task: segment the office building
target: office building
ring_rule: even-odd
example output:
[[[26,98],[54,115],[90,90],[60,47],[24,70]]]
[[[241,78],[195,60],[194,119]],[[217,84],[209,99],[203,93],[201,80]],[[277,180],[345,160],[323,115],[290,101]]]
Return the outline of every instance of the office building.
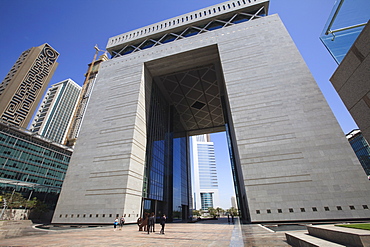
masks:
[[[327,22],[320,36],[320,39],[338,64],[342,61],[370,18],[370,2],[367,0],[336,0]]]
[[[51,207],[55,207],[69,163],[72,153],[72,149],[54,142],[41,136],[36,135],[28,130],[10,124],[4,121],[0,121],[0,186],[3,193],[7,192],[11,193],[15,191],[22,193],[27,198],[31,194],[47,204]]]
[[[364,137],[363,136],[360,130],[356,129],[347,134],[346,136],[353,149],[363,168],[365,172],[365,173],[368,177],[370,180],[370,147],[368,143]]]
[[[100,50],[98,48],[93,60],[88,66],[88,70],[85,76],[85,80],[80,95],[75,112],[74,112],[71,124],[68,130],[67,137],[65,141],[65,145],[70,146],[74,146],[78,136],[86,109],[89,101],[92,90],[94,86],[95,80],[102,62],[108,60],[107,54],[100,55],[99,59],[95,60],[97,55]]]
[[[370,140],[370,65],[369,59],[370,47],[370,25],[367,24],[370,18],[370,1],[364,0],[338,0],[335,4],[320,38],[332,56],[339,65],[330,79],[332,84],[356,123],[366,140]]]
[[[52,85],[48,90],[38,110],[30,128],[30,132],[36,133],[55,142],[63,144],[66,138],[67,132],[72,119],[73,114],[76,108],[79,97],[81,91],[81,87],[71,79],[68,79]]]
[[[356,123],[365,139],[368,141],[370,140],[370,55],[370,24],[367,24],[351,48],[330,79],[331,82],[337,92]]]
[[[278,15],[267,15],[269,0],[232,0],[172,18],[110,38],[106,50],[112,55],[112,59],[102,62],[67,173],[53,219],[55,224],[90,223],[111,224],[116,215],[125,215],[126,222],[134,223],[143,212],[153,211],[158,215],[164,212],[171,218],[177,208],[183,219],[187,219],[191,207],[189,175],[189,136],[226,131],[238,207],[242,219],[246,222],[268,222],[370,218],[368,190],[370,186],[357,159],[319,88],[288,33]]]
[[[26,128],[31,120],[32,116],[38,105],[58,64],[56,61],[59,55],[49,44],[43,44],[43,45],[31,48],[22,53],[9,72],[0,85],[0,119],[21,127]]]
[[[208,210],[208,208],[215,208],[219,206],[219,194],[218,187],[217,170],[215,156],[214,143],[210,139],[210,134],[191,136],[192,146],[193,170],[193,191],[195,195],[195,203],[194,209],[199,210]]]

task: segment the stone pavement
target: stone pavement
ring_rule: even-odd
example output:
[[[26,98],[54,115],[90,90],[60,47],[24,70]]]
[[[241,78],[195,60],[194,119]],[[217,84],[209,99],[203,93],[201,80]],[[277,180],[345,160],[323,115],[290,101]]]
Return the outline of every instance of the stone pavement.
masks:
[[[159,234],[160,225],[156,224],[155,233],[140,232],[135,224],[124,225],[123,229],[114,231],[112,226],[80,228],[68,228],[68,230],[40,230],[45,234],[32,235],[0,240],[0,246],[46,246],[50,247],[55,246],[113,246],[174,246],[178,247],[187,246],[234,246],[232,247],[247,246],[265,247],[289,246],[286,242],[284,232],[274,232],[262,227],[258,225],[240,225],[237,220],[234,224],[229,224],[226,218],[222,218],[218,220],[212,220],[202,221],[195,223],[166,223],[165,235]]]

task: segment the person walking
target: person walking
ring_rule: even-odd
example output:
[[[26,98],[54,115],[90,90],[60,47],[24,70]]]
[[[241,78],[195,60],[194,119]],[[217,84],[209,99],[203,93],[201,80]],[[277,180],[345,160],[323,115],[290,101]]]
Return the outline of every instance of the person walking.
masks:
[[[163,215],[160,219],[160,223],[161,227],[160,234],[164,234],[164,231],[166,219],[166,215],[164,213]]]
[[[123,215],[120,219],[120,229],[118,230],[122,230],[122,228],[125,222],[124,216]]]
[[[148,227],[149,213],[145,212],[143,217],[144,217],[142,222],[143,228],[144,231],[148,231]]]
[[[114,231],[116,231],[117,226],[119,223],[118,217],[117,216],[114,222]]]
[[[150,230],[151,231],[155,232],[154,228],[155,222],[155,216],[153,212],[148,219],[148,225],[147,230],[149,235]]]

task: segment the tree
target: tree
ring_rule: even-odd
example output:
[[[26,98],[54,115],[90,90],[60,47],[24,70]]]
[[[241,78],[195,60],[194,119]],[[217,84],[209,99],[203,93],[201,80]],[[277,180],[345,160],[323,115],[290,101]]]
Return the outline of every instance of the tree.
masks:
[[[200,211],[198,210],[193,210],[193,216],[201,216]]]
[[[238,210],[236,208],[232,207],[231,208],[227,210],[227,212],[234,215],[235,216],[239,215],[238,214]]]
[[[224,211],[222,208],[218,207],[216,209],[218,217],[220,217],[220,213],[223,213]]]
[[[216,209],[212,208],[214,207],[209,207],[208,209],[208,213],[213,217],[215,218],[217,216],[217,212]]]
[[[27,201],[22,195],[22,194],[18,192],[13,192],[15,193],[7,193],[2,197],[5,198],[7,202],[8,208],[12,209],[15,208],[21,208],[25,206]]]
[[[21,193],[17,192],[13,192],[11,193],[7,193],[1,197],[3,198],[1,199],[5,199],[7,203],[7,208],[11,209],[10,210],[10,216],[13,217],[13,209],[29,209],[27,210],[35,209],[40,212],[47,211],[47,205],[40,201],[35,197],[30,200],[24,197]]]

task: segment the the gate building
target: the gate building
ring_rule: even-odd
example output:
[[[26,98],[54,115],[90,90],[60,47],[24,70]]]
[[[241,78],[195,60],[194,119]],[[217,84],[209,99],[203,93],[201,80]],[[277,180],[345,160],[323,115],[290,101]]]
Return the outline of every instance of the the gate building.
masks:
[[[66,177],[52,223],[104,223],[111,224],[116,216],[124,215],[127,222],[134,222],[145,212],[166,213],[170,219],[180,214],[183,219],[188,218],[191,204],[188,136],[226,131],[228,137],[238,206],[243,219],[247,222],[262,222],[369,218],[370,199],[368,195],[370,184],[327,103],[278,15],[267,16],[269,0],[233,0],[202,9],[110,38],[106,47],[113,59],[102,63]]]

